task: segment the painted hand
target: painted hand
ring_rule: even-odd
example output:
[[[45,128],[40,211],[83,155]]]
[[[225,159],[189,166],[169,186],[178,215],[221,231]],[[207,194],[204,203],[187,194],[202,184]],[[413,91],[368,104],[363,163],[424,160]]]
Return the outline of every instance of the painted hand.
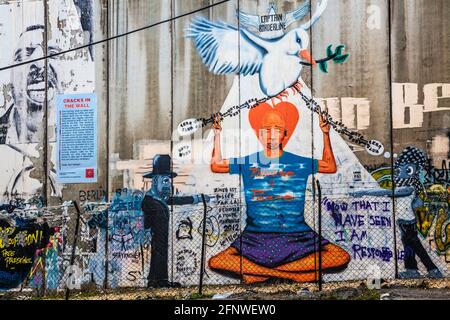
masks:
[[[328,112],[327,108],[323,113],[319,107],[319,115],[320,127],[323,133],[329,133],[330,131],[330,127],[331,127],[328,121]]]
[[[220,114],[216,114],[214,117],[214,121],[213,122],[212,127],[214,131],[214,134],[217,135],[222,131],[221,122],[221,118]]]

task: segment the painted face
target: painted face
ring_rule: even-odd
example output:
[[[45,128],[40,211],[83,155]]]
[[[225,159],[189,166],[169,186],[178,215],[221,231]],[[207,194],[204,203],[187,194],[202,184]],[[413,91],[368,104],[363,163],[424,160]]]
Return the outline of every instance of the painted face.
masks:
[[[130,221],[129,217],[124,212],[120,212],[117,216],[114,222],[114,227],[118,229],[119,233],[127,234],[130,233],[131,230]]]
[[[182,222],[182,223],[179,228],[178,233],[178,237],[182,239],[192,238],[191,232],[192,230],[192,226],[186,222]]]
[[[281,149],[282,143],[286,136],[286,126],[284,120],[280,114],[274,110],[267,113],[263,120],[263,124],[260,132],[259,139],[267,150],[277,150]]]
[[[172,194],[172,179],[170,176],[166,175],[158,175],[153,178],[153,183],[158,194],[162,197],[170,197]]]
[[[299,51],[308,49],[309,45],[309,37],[308,33],[305,30],[301,29],[297,29],[296,32],[296,42],[299,48]]]
[[[291,55],[296,55],[298,56],[301,51],[307,49],[309,45],[309,36],[306,31],[300,28],[298,29],[292,30],[286,37],[287,41],[288,39],[287,53]]]
[[[25,117],[28,132],[34,133],[42,126],[43,108],[45,101],[45,71],[45,60],[39,60],[12,69],[11,76],[13,87],[14,102],[18,111],[17,116],[23,119],[17,119],[20,123]],[[23,33],[20,37],[18,47],[14,53],[14,62],[19,63],[44,57],[44,49],[43,45],[44,39],[44,30],[42,26],[34,26],[29,28],[30,30]],[[48,70],[47,75],[48,79],[47,86],[47,95],[48,101],[53,100],[58,90],[58,85],[55,58],[48,60]],[[47,54],[51,55],[61,51],[57,47],[49,46]]]
[[[408,164],[404,164],[396,166],[394,173],[395,180],[397,185],[400,186],[411,186],[413,181],[417,179],[418,179],[419,175],[420,167],[419,168],[416,164],[410,163],[406,163]]]
[[[279,150],[285,135],[284,134],[284,129],[279,127],[269,127],[261,129],[260,141],[264,141],[264,146],[265,146],[267,150]]]

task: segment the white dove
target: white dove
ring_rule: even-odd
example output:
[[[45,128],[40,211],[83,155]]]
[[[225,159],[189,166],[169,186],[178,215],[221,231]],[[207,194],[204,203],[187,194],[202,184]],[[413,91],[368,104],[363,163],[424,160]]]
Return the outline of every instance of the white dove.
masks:
[[[264,39],[243,28],[240,29],[222,22],[213,22],[201,17],[195,18],[186,32],[186,37],[194,39],[197,50],[202,58],[204,64],[209,67],[209,71],[218,74],[229,74],[233,73],[245,76],[259,73],[260,87],[263,93],[270,97],[283,96],[286,89],[293,86],[298,90],[298,83],[302,69],[302,61],[314,65],[315,63],[308,51],[309,43],[309,36],[307,31],[322,15],[327,5],[327,0],[322,0],[316,12],[308,22],[278,38],[270,39]]]

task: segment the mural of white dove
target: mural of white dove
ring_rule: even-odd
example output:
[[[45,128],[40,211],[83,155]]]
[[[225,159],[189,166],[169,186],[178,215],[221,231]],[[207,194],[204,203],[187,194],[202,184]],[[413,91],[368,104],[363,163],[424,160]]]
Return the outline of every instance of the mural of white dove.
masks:
[[[316,64],[308,51],[309,43],[309,36],[307,32],[321,16],[327,7],[327,0],[322,0],[311,20],[304,24],[277,38],[271,39],[265,39],[244,28],[238,28],[222,22],[212,22],[204,18],[196,17],[186,31],[186,37],[194,39],[196,48],[202,59],[204,64],[209,67],[209,71],[216,74],[239,74],[243,76],[259,74],[260,87],[263,93],[270,97],[281,96],[286,89],[297,84],[302,70],[302,63]],[[307,11],[303,9],[303,14],[306,15]]]

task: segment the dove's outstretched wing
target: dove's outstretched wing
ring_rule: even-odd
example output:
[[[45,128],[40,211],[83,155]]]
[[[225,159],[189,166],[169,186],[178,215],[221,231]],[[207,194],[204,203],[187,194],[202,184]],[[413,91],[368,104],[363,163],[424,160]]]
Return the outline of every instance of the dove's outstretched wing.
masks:
[[[209,71],[218,74],[229,74],[233,73],[245,75],[252,75],[258,72],[261,68],[263,58],[267,51],[248,37],[246,33],[228,24],[212,22],[204,18],[198,17],[193,20],[190,26],[186,31],[186,37],[194,39],[197,50],[201,57],[205,65],[209,67]],[[263,39],[257,39],[263,41]]]
[[[307,2],[305,4],[294,10],[288,13],[286,13],[285,22],[284,20],[285,25],[285,29],[286,28],[291,24],[302,19],[303,18],[310,12],[311,8],[310,4],[311,3]]]
[[[257,30],[259,30],[260,24],[260,19],[258,15],[254,15],[248,14],[240,10],[236,10],[238,19],[239,19],[239,23],[243,26],[247,28],[253,27],[254,28]]]

